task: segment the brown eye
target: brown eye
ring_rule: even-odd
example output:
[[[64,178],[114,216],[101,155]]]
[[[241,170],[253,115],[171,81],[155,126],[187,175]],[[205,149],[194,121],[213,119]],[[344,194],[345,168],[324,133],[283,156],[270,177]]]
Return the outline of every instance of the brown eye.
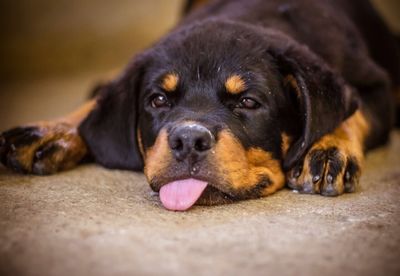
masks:
[[[253,109],[255,109],[259,107],[260,105],[258,102],[251,98],[245,97],[241,99],[238,105],[238,108]]]
[[[152,98],[151,103],[152,107],[155,108],[169,107],[170,105],[166,97],[167,96],[161,95],[157,95]]]

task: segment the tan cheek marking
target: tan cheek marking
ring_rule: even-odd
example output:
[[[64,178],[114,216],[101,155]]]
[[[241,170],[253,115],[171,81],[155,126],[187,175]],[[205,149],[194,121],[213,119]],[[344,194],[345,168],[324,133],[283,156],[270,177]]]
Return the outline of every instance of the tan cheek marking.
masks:
[[[272,153],[263,150],[259,148],[252,148],[247,151],[247,155],[248,161],[251,165],[250,173],[257,175],[257,174],[261,175],[266,174],[272,182],[272,185],[269,186],[264,190],[263,195],[265,196],[269,194],[273,193],[277,190],[283,187],[285,182],[285,177],[282,171],[281,164],[280,162],[272,157]]]
[[[166,170],[171,161],[172,157],[169,147],[168,143],[167,134],[166,130],[161,130],[153,146],[146,151],[145,156],[145,162],[144,173],[146,177],[149,182],[156,176],[162,174],[162,172]]]
[[[243,79],[238,75],[233,75],[228,78],[225,83],[225,87],[228,93],[234,94],[238,94],[246,90],[246,85]]]
[[[177,88],[179,81],[179,77],[178,75],[174,73],[169,73],[171,74],[167,74],[163,79],[162,83],[162,87],[165,91],[170,92],[174,92]]]
[[[271,154],[258,148],[253,148],[247,151],[243,147],[239,141],[230,133],[227,131],[222,131],[219,135],[219,141],[215,147],[216,167],[219,172],[219,175],[236,190],[243,189],[247,190],[259,183],[263,176],[267,176],[273,183],[264,190],[263,195],[267,195],[272,193],[284,186],[284,175],[281,169],[280,162],[272,158]]]

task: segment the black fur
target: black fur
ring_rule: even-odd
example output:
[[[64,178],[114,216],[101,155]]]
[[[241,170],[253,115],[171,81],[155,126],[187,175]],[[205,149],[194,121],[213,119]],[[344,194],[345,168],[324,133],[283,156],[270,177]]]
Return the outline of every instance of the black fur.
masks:
[[[99,95],[97,106],[81,124],[79,127],[79,132],[86,143],[95,161],[106,167],[133,170],[141,170],[143,167],[143,161],[138,148],[138,143],[136,137],[136,133],[138,113],[137,114],[138,107],[137,96],[140,86],[145,63],[138,57],[135,62],[130,65],[122,76],[109,84],[101,87],[100,91],[96,91]]]
[[[303,157],[307,149],[319,138],[333,129],[356,110],[362,101],[361,107],[368,115],[375,133],[368,138],[367,148],[371,148],[386,141],[393,122],[393,107],[391,103],[390,82],[384,70],[376,64],[367,51],[368,47],[358,26],[349,16],[354,6],[332,1],[304,0],[300,1],[218,0],[187,16],[176,29],[138,59],[127,69],[122,77],[105,88],[99,106],[80,127],[80,131],[97,161],[108,167],[134,169],[141,169],[143,163],[137,148],[136,133],[137,126],[142,130],[145,148],[152,147],[160,128],[183,119],[200,121],[215,132],[225,127],[231,129],[245,147],[260,147],[273,153],[276,158],[280,158],[280,135],[283,130],[297,139],[290,149],[284,164],[287,170]],[[266,108],[253,112],[234,112],[229,106],[234,105],[238,98],[226,96],[222,91],[224,79],[232,73],[244,74],[250,87],[248,95],[257,97]],[[163,93],[156,84],[163,75],[171,71],[177,72],[181,78],[177,93],[169,98],[175,107],[170,112],[152,110],[147,106],[152,94]],[[282,85],[283,78],[289,74],[294,76],[300,88],[301,96],[297,103],[293,103],[293,96]],[[382,59],[379,64],[386,64]]]

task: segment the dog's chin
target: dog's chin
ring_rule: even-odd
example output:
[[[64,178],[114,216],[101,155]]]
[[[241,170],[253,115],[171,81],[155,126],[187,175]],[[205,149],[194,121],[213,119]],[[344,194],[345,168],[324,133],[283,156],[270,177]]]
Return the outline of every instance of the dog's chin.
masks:
[[[218,205],[232,203],[235,201],[231,196],[223,192],[217,188],[209,184],[204,191],[198,200],[196,201],[195,205],[201,205],[205,206]]]

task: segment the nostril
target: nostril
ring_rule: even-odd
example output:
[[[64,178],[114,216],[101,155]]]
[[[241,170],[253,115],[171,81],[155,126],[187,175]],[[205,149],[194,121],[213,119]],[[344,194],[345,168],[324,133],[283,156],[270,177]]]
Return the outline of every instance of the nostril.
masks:
[[[183,148],[183,143],[181,139],[177,138],[178,139],[174,139],[171,143],[170,146],[172,150],[181,151]]]
[[[194,147],[196,151],[205,151],[209,149],[210,149],[210,145],[209,141],[206,141],[208,140],[201,138],[197,138],[195,142]]]

